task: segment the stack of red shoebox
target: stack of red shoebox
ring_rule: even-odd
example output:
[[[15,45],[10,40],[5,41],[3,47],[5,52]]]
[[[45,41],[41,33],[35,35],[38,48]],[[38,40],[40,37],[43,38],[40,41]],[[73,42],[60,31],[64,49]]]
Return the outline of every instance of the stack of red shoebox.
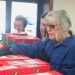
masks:
[[[23,42],[32,43],[34,41],[39,41],[40,39],[36,37],[33,37],[25,35],[19,35],[15,34],[14,36],[14,34],[6,33],[6,39],[9,41],[17,43]]]
[[[40,60],[38,59],[32,59],[26,56],[14,55],[7,55],[9,56],[4,56],[0,57],[0,75],[34,75],[35,74],[36,75],[42,73],[44,73],[50,71],[50,67],[48,63]]]
[[[21,55],[6,55],[8,56],[4,56],[0,57],[0,75],[62,75],[62,74],[54,70],[52,71],[50,71],[50,65],[46,62],[42,61],[38,59],[33,59],[27,56]]]

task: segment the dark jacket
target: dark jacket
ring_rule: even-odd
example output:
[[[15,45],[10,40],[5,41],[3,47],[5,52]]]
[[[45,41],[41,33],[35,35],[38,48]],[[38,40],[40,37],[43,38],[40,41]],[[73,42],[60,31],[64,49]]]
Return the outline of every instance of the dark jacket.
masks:
[[[51,69],[51,70],[55,70],[54,69],[62,73],[64,74],[62,75],[75,75],[75,37],[71,36],[71,37],[66,38],[63,42],[56,46],[55,47],[53,42],[54,41],[52,41],[48,39],[44,41],[34,42],[31,44],[24,43],[16,44],[12,46],[11,45],[11,50],[13,54],[23,54],[29,56],[33,58],[39,58],[46,61],[50,63]]]

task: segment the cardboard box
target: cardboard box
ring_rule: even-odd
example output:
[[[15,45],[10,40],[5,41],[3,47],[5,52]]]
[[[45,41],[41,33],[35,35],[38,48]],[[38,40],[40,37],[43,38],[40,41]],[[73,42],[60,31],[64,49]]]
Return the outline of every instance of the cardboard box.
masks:
[[[29,60],[12,60],[4,61],[0,61],[0,75],[21,75],[34,74],[46,72],[50,70],[50,68],[49,64],[43,61],[36,59],[31,59]]]
[[[4,34],[2,36],[2,40],[8,44],[8,45],[12,45],[12,44],[24,42],[29,43],[31,43],[35,41],[39,41],[40,39],[36,37],[27,36],[21,35],[16,35],[9,33]]]

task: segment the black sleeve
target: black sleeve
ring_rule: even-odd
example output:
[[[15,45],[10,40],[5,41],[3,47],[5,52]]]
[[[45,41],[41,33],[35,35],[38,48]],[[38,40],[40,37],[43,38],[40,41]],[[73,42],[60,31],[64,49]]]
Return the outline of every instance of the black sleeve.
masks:
[[[7,47],[0,48],[0,56],[9,55],[13,54],[12,53],[11,49],[10,51],[10,46],[5,46]]]

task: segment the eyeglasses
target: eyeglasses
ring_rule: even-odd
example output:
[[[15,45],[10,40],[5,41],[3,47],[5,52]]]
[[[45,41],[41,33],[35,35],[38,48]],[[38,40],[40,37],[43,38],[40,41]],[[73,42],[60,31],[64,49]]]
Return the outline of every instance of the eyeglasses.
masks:
[[[53,25],[49,24],[45,26],[52,29],[53,29],[57,26],[59,25]]]

